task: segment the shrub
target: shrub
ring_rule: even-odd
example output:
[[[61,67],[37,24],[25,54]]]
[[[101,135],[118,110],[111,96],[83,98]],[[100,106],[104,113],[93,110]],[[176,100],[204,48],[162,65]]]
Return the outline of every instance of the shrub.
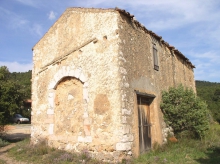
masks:
[[[0,138],[0,148],[5,146],[9,144],[10,143]]]
[[[0,138],[4,135],[5,125],[5,124],[4,115],[3,117],[4,112],[0,112]]]
[[[209,111],[208,111],[206,103],[197,97],[191,89],[186,89],[181,85],[180,84],[177,88],[171,87],[168,91],[164,91],[162,94],[162,99],[161,108],[164,114],[164,119],[167,125],[171,126],[174,130],[175,135],[176,134],[180,134],[182,133],[186,134],[190,134],[190,137],[195,138],[193,137],[199,138],[203,137],[205,132],[205,131],[209,129]]]

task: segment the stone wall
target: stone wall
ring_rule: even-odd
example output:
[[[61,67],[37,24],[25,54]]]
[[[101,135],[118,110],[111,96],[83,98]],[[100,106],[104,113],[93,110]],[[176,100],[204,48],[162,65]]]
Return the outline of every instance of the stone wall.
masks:
[[[120,151],[124,145],[118,144],[120,139],[120,133],[128,131],[127,127],[122,126],[120,121],[121,105],[121,95],[119,70],[118,65],[119,61],[118,56],[118,24],[117,26],[118,13],[113,10],[79,9],[67,9],[65,12],[37,44],[33,47],[33,57],[34,65],[32,81],[33,81],[32,88],[32,126],[31,139],[32,143],[36,143],[42,140],[47,140],[50,146],[71,151],[80,152],[86,149],[94,158],[109,160],[118,160],[121,155],[122,151]]]
[[[132,143],[132,151],[135,156],[139,155],[139,145],[138,116],[136,99],[137,99],[135,91],[138,91],[143,93],[155,95],[154,100],[150,106],[151,114],[150,113],[151,121],[151,130],[152,144],[157,143],[161,144],[165,141],[167,136],[166,131],[166,127],[163,121],[163,117],[160,108],[161,96],[161,92],[172,86],[176,86],[180,84],[192,88],[195,92],[195,84],[194,80],[193,67],[185,61],[185,59],[171,51],[166,45],[162,43],[151,34],[147,33],[135,24],[134,19],[125,15],[125,14],[121,12],[119,22],[119,34],[120,42],[119,57],[120,61],[119,66],[121,71],[121,75],[122,83],[121,81],[122,102],[122,110],[121,114],[126,126],[129,126],[131,130],[127,136],[131,136],[132,140],[126,140]],[[156,45],[159,63],[159,71],[154,69],[153,54],[153,45]]]

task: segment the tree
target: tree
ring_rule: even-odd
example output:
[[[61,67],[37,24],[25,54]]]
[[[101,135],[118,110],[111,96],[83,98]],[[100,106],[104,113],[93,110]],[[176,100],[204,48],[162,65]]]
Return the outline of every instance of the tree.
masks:
[[[20,91],[21,86],[19,85],[15,82],[9,79],[10,72],[6,66],[1,66],[0,69],[0,123],[3,124],[7,122],[9,117],[13,114],[21,107],[23,98],[22,99],[22,94]]]
[[[213,100],[214,101],[220,101],[220,88],[217,88],[214,93]]]
[[[5,66],[1,66],[0,69],[0,80],[7,80],[9,77],[10,72],[9,71],[7,67]]]
[[[9,79],[15,82],[22,87],[20,87],[20,93],[21,91],[23,95],[23,99],[30,99],[31,97],[31,81],[32,71],[30,70],[27,72],[15,72],[11,73],[10,72]]]
[[[184,132],[186,132],[192,136],[189,137],[195,137],[200,138],[204,136],[205,131],[209,129],[209,111],[208,111],[206,103],[196,96],[193,91],[189,89],[186,89],[181,85],[176,88],[172,87],[167,91],[162,92],[162,99],[161,108],[164,114],[164,118],[167,125],[172,127],[174,129],[174,133],[176,134],[180,134]]]

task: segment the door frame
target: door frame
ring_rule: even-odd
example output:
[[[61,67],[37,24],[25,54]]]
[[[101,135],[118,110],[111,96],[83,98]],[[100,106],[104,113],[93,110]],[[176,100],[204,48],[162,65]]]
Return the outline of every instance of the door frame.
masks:
[[[147,151],[146,148],[145,151],[141,152],[140,141],[141,143],[140,139],[140,135],[144,135],[142,134],[138,134],[140,133],[139,126],[139,105],[138,98],[142,97],[143,98],[149,99],[149,104],[148,106],[150,111],[154,110],[153,109],[154,98],[157,97],[153,94],[151,94],[137,91],[136,89],[135,92],[135,100],[136,98],[135,105],[135,121],[136,122],[135,125],[136,127],[135,128],[136,130],[135,131],[137,135],[135,135],[136,137],[135,145],[137,145],[135,149],[137,150],[135,151],[138,151],[137,155],[138,155]],[[152,132],[152,122],[149,122],[151,127],[150,128],[150,135]],[[151,135],[150,146],[152,149],[152,137]],[[150,121],[152,116],[150,113]],[[145,148],[147,147],[143,147]]]

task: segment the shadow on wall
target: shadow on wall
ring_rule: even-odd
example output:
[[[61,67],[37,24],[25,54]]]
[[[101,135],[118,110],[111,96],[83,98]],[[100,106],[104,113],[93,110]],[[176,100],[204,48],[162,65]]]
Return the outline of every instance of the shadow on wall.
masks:
[[[206,158],[204,158],[196,159],[197,162],[201,164],[219,164],[220,162],[220,147],[212,147],[208,149],[207,148],[206,154]]]

